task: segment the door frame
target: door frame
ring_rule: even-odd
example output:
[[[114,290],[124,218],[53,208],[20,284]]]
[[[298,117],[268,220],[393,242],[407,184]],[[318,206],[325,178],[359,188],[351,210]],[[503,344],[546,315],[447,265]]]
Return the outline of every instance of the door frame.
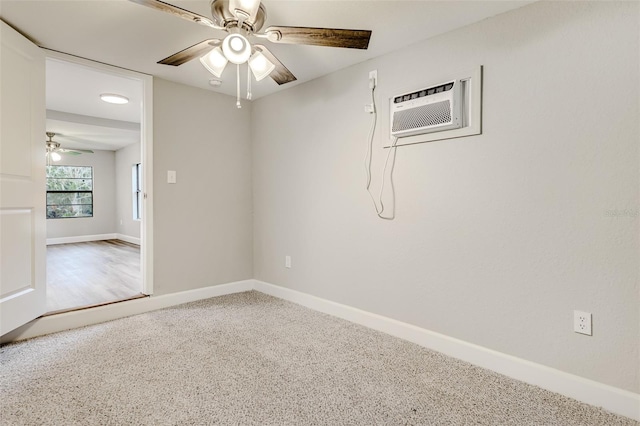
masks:
[[[153,295],[153,187],[153,76],[91,60],[68,54],[43,48],[46,59],[53,59],[68,62],[115,75],[140,81],[143,86],[142,106],[140,127],[141,135],[141,156],[143,167],[143,202],[141,236],[141,260],[142,294]]]

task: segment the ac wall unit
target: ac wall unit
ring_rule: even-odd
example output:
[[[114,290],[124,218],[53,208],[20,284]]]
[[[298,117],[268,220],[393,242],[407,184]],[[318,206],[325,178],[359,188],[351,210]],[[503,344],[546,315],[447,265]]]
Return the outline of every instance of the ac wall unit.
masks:
[[[462,127],[461,109],[461,80],[454,80],[414,91],[396,95],[390,98],[390,132],[392,137],[403,137],[454,129]]]

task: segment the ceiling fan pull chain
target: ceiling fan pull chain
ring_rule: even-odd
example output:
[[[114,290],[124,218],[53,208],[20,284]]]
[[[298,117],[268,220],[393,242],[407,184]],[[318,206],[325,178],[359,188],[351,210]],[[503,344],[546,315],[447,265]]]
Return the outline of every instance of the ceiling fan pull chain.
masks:
[[[247,100],[251,100],[252,99],[251,84],[251,73],[248,65],[247,67]]]
[[[240,95],[240,66],[238,63],[237,68],[236,76],[237,86],[237,100],[236,104],[237,108],[241,108]]]

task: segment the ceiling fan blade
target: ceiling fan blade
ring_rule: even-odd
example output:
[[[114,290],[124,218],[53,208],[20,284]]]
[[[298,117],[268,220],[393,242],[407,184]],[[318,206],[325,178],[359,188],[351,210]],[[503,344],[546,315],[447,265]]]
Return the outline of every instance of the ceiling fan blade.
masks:
[[[268,39],[273,42],[278,43],[310,45],[362,49],[367,49],[372,32],[367,30],[330,29],[326,28],[295,27],[271,26],[265,30]]]
[[[255,44],[254,48],[259,51],[270,61],[275,65],[275,69],[268,75],[279,85],[285,84],[297,80],[295,76],[263,45]]]
[[[222,43],[220,39],[208,39],[187,48],[164,59],[158,62],[158,64],[177,66],[181,65],[189,61],[199,57],[207,53]]]
[[[159,0],[128,0],[130,1],[145,6],[164,12],[168,13],[181,18],[209,27],[219,29],[223,29],[223,28],[215,24],[214,21],[206,17],[164,2]]]

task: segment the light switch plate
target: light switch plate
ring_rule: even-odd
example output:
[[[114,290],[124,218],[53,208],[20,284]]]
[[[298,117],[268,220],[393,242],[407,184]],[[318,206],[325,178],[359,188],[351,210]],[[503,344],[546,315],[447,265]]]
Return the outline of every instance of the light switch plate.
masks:
[[[169,170],[167,173],[167,181],[169,184],[173,184],[177,183],[177,178],[176,171]]]

